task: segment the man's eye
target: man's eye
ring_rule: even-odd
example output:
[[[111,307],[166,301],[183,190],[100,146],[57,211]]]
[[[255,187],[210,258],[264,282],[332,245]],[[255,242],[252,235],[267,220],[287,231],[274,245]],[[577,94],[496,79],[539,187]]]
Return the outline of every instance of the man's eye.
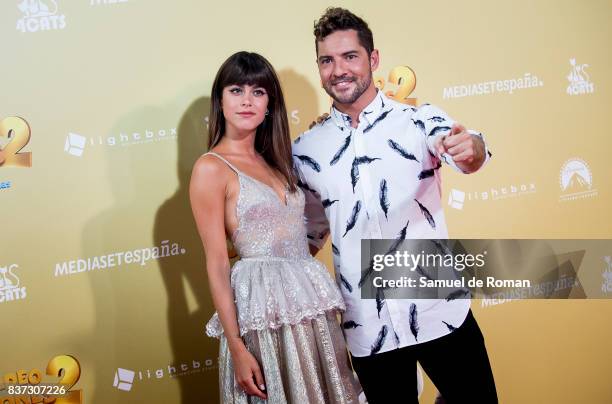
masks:
[[[356,58],[358,56],[354,55],[349,55],[348,54],[347,59],[351,60]]]

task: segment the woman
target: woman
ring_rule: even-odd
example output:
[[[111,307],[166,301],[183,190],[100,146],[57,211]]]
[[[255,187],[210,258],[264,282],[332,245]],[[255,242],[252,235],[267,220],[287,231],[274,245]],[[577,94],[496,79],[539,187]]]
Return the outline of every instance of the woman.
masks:
[[[221,403],[251,403],[266,400],[270,403],[357,403],[356,383],[348,363],[344,339],[336,319],[336,313],[345,308],[341,296],[325,267],[309,255],[303,218],[304,198],[292,169],[291,148],[286,111],[279,81],[271,65],[261,55],[239,51],[223,63],[213,83],[209,132],[209,151],[195,163],[190,186],[191,205],[206,253],[206,264],[213,302],[217,311],[206,326],[207,335],[220,338],[219,368]],[[229,236],[241,257],[230,270],[225,236]]]

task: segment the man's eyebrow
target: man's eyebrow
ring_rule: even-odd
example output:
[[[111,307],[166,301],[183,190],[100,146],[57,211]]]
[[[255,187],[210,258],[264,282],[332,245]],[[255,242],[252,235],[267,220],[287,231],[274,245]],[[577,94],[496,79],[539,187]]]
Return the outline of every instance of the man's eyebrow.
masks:
[[[345,52],[344,52],[340,55],[344,57],[345,57],[352,54],[357,54],[358,52],[358,50],[350,50]],[[328,55],[321,55],[316,59],[320,61],[320,60],[328,58],[332,58],[332,56]]]

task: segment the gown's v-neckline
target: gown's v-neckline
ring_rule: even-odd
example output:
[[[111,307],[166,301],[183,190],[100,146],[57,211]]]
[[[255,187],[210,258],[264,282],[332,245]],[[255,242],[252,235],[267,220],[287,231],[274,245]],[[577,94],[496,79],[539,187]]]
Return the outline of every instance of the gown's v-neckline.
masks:
[[[274,197],[278,204],[286,208],[289,206],[288,192],[288,185],[284,185],[284,201],[279,195],[273,187],[262,181],[241,171],[234,165],[225,157],[216,152],[211,151],[207,152],[218,157],[237,173],[238,176],[243,175],[257,183],[261,184],[267,189],[274,194]]]
[[[275,198],[279,204],[285,207],[288,207],[288,199],[287,186],[284,186],[284,202],[274,188],[271,186],[237,169],[238,176],[239,175],[243,175],[248,178],[262,185],[274,194]]]

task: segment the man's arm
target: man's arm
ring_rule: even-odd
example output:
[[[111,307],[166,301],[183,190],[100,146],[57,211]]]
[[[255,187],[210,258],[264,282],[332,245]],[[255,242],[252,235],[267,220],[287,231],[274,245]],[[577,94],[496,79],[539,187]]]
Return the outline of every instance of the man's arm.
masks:
[[[438,158],[462,173],[472,173],[484,166],[491,156],[484,139],[481,133],[472,130],[468,130],[462,125],[456,122],[440,109],[432,105],[426,104],[418,108],[412,119],[423,131],[429,151]]]
[[[304,218],[309,246],[310,253],[314,256],[323,246],[330,232],[329,224],[325,212],[320,196],[308,183],[300,168],[300,164],[297,160],[294,165],[298,180],[298,184],[305,194],[305,201]]]
[[[435,148],[440,156],[446,155],[450,156],[460,170],[465,173],[472,173],[478,170],[484,163],[486,158],[484,141],[481,136],[470,133],[462,125],[455,123],[447,134],[439,137],[435,143]]]

